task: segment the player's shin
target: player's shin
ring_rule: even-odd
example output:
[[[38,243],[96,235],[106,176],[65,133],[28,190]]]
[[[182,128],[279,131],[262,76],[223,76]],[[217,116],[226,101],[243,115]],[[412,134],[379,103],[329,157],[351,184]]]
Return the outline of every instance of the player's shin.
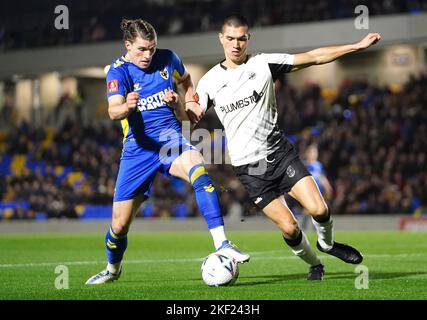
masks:
[[[207,173],[205,168],[202,164],[198,164],[191,169],[189,173],[189,178],[194,190],[197,203],[199,210],[205,219],[214,241],[215,248],[219,248],[226,239],[227,241],[224,231],[224,224],[217,193],[211,179]]]
[[[300,229],[300,231],[296,238],[292,239],[288,239],[283,237],[286,243],[291,249],[294,254],[299,257],[304,261],[311,266],[315,266],[321,264],[320,260],[313,249],[310,245],[307,238],[305,234]]]
[[[318,237],[318,241],[320,245],[323,249],[328,250],[332,248],[334,242],[333,241],[333,221],[331,218],[329,211],[328,210],[328,214],[326,217],[320,218],[312,218],[313,223],[317,232]]]
[[[120,270],[121,262],[128,243],[127,237],[127,233],[125,234],[119,235],[114,232],[111,227],[110,227],[106,235],[105,240],[106,246],[106,250],[108,261],[107,270],[112,273],[117,274]]]

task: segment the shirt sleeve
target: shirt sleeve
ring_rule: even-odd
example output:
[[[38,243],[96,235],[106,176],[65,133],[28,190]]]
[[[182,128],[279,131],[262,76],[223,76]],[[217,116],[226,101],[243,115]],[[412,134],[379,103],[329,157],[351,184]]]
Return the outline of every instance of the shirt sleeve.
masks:
[[[290,72],[294,63],[294,55],[290,54],[282,53],[274,53],[272,54],[264,54],[264,57],[269,67],[274,81],[282,74]]]
[[[108,98],[115,95],[120,95],[124,97],[125,97],[128,92],[127,88],[126,87],[125,80],[121,72],[112,68],[111,67],[107,74],[106,79],[107,89],[106,87],[107,97]]]
[[[198,102],[205,113],[212,105],[213,107],[214,103],[209,95],[207,81],[205,77],[203,77],[199,80],[196,91]]]
[[[182,61],[177,54],[173,51],[171,51],[171,62],[173,73],[173,77],[178,83],[181,82],[184,77],[185,79],[186,71],[185,67]]]

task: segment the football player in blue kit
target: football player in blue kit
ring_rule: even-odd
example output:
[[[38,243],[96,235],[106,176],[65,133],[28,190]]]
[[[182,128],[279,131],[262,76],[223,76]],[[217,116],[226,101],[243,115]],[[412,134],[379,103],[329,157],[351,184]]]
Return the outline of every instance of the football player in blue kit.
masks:
[[[310,144],[306,149],[304,153],[304,160],[303,162],[307,169],[309,171],[317,185],[321,194],[323,195],[326,200],[330,200],[333,195],[333,190],[331,185],[325,173],[322,163],[318,161],[318,156],[319,152],[316,144]],[[304,213],[301,218],[301,228],[308,231],[309,221],[311,217],[308,212],[304,208]]]
[[[331,185],[328,179],[325,174],[323,166],[318,160],[318,147],[314,144],[310,144],[305,151],[304,163],[307,169],[311,174],[316,183],[319,188],[320,193],[328,199],[330,199],[332,195],[333,190]]]
[[[190,183],[193,187],[198,207],[206,221],[214,242],[215,249],[229,254],[239,262],[247,262],[250,258],[248,254],[242,252],[226,238],[217,192],[204,166],[203,157],[181,134],[181,124],[175,115],[174,110],[179,114],[186,114],[193,123],[197,123],[202,117],[202,112],[196,102],[195,90],[190,76],[179,57],[173,51],[165,49],[157,49],[157,35],[152,25],[142,19],[130,20],[124,19],[121,24],[127,53],[111,64],[107,76],[108,113],[112,120],[121,120],[124,137],[123,148],[113,201],[112,222],[105,239],[108,262],[106,269],[90,278],[85,284],[100,284],[117,280],[122,273],[122,259],[127,246],[127,234],[131,223],[141,204],[150,196],[150,192],[155,176],[159,172],[180,178]],[[180,86],[185,94],[184,111],[178,101],[175,85]]]

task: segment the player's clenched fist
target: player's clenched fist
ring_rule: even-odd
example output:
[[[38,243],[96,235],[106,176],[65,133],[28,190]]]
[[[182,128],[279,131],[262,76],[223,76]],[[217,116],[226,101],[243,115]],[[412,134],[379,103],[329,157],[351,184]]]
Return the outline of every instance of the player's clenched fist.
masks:
[[[379,41],[380,41],[381,37],[380,33],[370,33],[367,35],[361,40],[359,42],[357,45],[357,47],[360,51],[360,49],[365,49],[375,44]]]
[[[139,98],[139,94],[136,92],[132,92],[128,94],[126,98],[126,104],[129,111],[130,111],[134,110],[137,106]]]
[[[165,102],[170,106],[175,109],[178,105],[179,99],[179,95],[175,92],[169,89],[161,99]]]

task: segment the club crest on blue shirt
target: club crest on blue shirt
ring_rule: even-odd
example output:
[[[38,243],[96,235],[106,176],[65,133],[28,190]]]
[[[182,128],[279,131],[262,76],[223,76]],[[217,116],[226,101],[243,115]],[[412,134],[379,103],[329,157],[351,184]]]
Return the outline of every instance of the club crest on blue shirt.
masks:
[[[164,69],[160,71],[160,74],[163,79],[168,80],[169,76],[169,74],[167,68],[164,68]]]
[[[134,86],[134,91],[138,91],[142,89],[141,84],[139,83],[135,83]]]

